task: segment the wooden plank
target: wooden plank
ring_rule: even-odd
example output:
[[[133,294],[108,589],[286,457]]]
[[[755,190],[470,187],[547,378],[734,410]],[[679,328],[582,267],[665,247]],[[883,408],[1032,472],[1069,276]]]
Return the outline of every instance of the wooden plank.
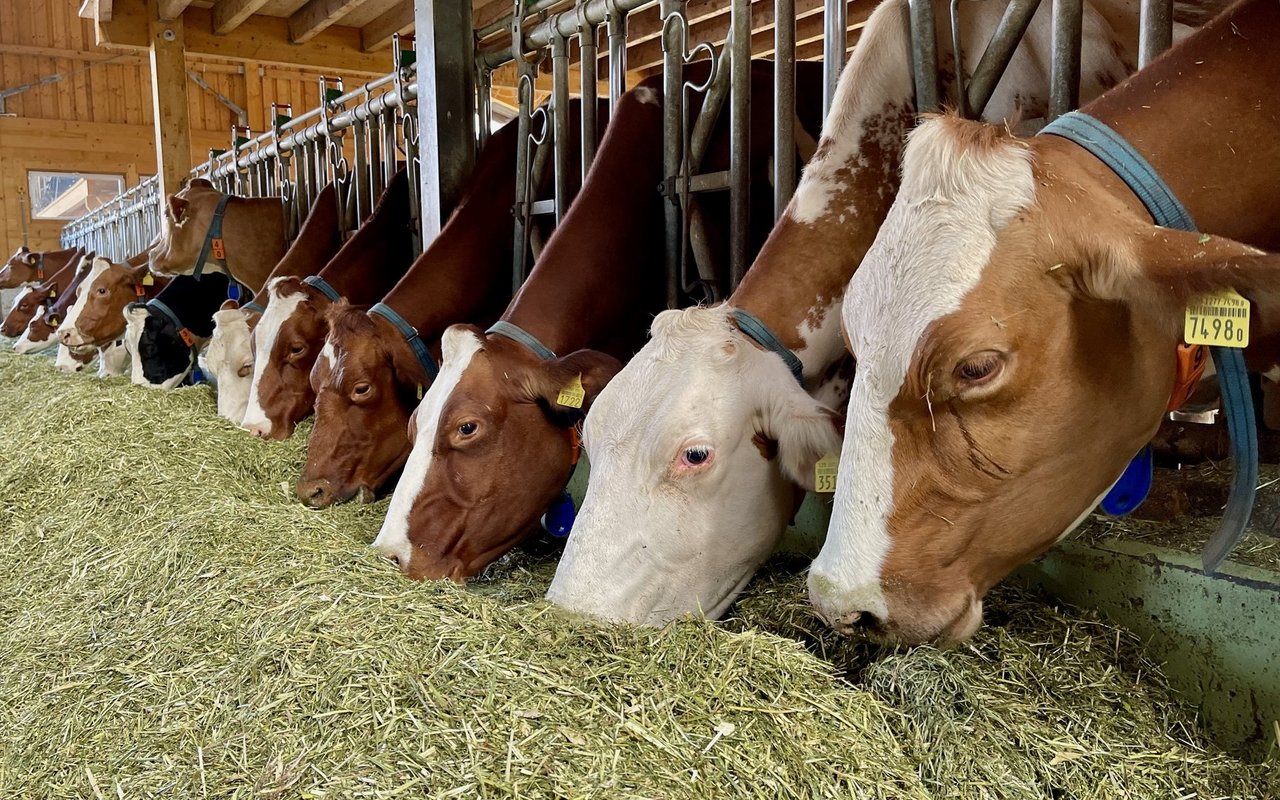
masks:
[[[236,29],[266,4],[270,0],[219,0],[212,10],[213,29],[216,34],[225,35]]]
[[[177,191],[181,181],[190,171],[192,165],[190,139],[190,118],[188,113],[184,26],[183,20],[165,23],[153,18],[149,22],[151,45],[151,74],[156,154],[161,192],[166,196]]]
[[[158,5],[158,12],[160,20],[175,20],[180,19],[184,11],[190,4],[192,0],[159,0]]]
[[[305,43],[355,10],[365,4],[369,0],[308,0],[307,3],[289,17],[289,40],[297,45]]]
[[[362,49],[367,53],[390,45],[393,34],[411,32],[414,26],[414,5],[410,2],[402,2],[365,26],[361,30]]]
[[[266,130],[266,105],[263,98],[263,81],[262,68],[254,62],[247,62],[244,66],[245,107],[247,112],[249,126],[256,134]]]
[[[85,50],[78,47],[59,47],[41,46],[12,43],[0,43],[0,54],[33,57],[47,57],[62,58],[84,63],[93,63],[105,61],[114,61],[120,63],[142,63],[142,57],[124,53]]]

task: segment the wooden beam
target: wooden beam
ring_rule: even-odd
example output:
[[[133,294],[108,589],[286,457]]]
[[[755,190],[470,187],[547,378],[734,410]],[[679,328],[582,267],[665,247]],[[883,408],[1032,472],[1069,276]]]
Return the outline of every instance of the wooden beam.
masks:
[[[183,12],[192,0],[160,0],[158,4],[158,11],[160,20],[175,20],[181,18]],[[97,0],[101,4],[104,0]]]
[[[290,41],[296,44],[305,43],[327,28],[365,4],[369,0],[309,0],[306,4],[290,16],[288,23]]]
[[[149,20],[151,77],[157,162],[161,193],[165,196],[178,191],[182,180],[190,172],[192,165],[189,114],[187,96],[187,79],[184,46],[184,26],[181,20],[166,22],[158,18],[160,0],[150,0],[149,7],[151,16]]]
[[[402,0],[399,4],[381,15],[366,25],[361,30],[362,49],[367,53],[382,48],[391,43],[393,34],[410,32],[414,27],[415,13],[413,3],[406,0]]]
[[[224,35],[234,30],[247,20],[268,2],[268,0],[219,0],[213,8],[212,19],[212,28],[215,34]]]
[[[58,47],[0,43],[0,55],[32,56],[43,58],[52,58],[83,62],[95,62],[110,61],[117,64],[135,64],[140,62],[141,56],[100,51],[92,51],[69,48],[65,49]]]
[[[266,111],[263,98],[262,83],[262,69],[257,63],[245,63],[244,68],[244,76],[246,88],[246,110],[249,126],[255,134],[263,132],[266,128],[265,121]]]

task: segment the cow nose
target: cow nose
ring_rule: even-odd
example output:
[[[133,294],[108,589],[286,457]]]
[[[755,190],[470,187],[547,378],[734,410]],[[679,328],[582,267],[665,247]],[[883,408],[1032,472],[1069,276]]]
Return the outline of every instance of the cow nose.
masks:
[[[322,479],[315,480],[299,480],[296,486],[296,494],[302,503],[313,508],[323,508],[332,504],[334,497],[332,487],[329,481]]]
[[[253,423],[246,426],[248,431],[255,437],[261,439],[267,438],[269,434],[269,430],[267,426],[261,423]]]
[[[71,346],[72,332],[69,330],[64,330],[59,333],[59,339],[62,344],[67,346]]]
[[[866,611],[852,611],[828,620],[830,627],[839,634],[848,636],[860,631],[873,631],[879,627],[879,621],[873,613]]]

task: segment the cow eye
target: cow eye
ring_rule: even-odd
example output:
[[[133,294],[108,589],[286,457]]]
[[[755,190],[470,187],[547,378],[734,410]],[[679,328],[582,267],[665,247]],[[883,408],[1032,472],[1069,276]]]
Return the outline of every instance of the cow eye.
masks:
[[[253,367],[252,363],[246,363],[241,366],[237,372],[238,377],[244,378],[249,377],[252,373]]]
[[[361,397],[367,396],[371,390],[371,386],[368,382],[363,382],[358,384],[354,387],[353,392],[356,396]]]
[[[469,421],[460,424],[458,427],[458,431],[461,436],[468,437],[474,435],[478,429],[478,424],[473,421]]]
[[[104,295],[108,294],[108,290],[104,287],[100,287],[95,291],[99,295]]]
[[[955,370],[955,375],[961,382],[970,386],[982,385],[991,381],[1002,372],[1005,360],[1003,354],[996,351],[985,351],[967,357],[958,364]]]
[[[290,346],[290,354],[295,356],[300,355],[306,350],[305,344],[301,343],[295,343]]]
[[[681,458],[681,465],[686,467],[695,468],[704,466],[710,463],[713,457],[713,450],[709,446],[703,445],[697,445],[686,448],[682,453]]]

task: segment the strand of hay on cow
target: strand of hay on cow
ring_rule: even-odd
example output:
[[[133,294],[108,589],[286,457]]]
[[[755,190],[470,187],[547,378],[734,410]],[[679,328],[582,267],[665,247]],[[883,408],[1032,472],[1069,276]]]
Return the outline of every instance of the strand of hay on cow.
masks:
[[[0,730],[0,797],[388,797],[411,796],[1008,798],[1265,797],[1277,788],[1275,775],[1203,748],[1129,634],[1006,593],[992,614],[998,624],[960,650],[888,654],[833,639],[807,610],[801,577],[784,566],[758,582],[726,625],[684,621],[659,630],[599,626],[566,617],[539,602],[554,565],[552,556],[525,553],[500,564],[465,591],[449,584],[411,585],[367,548],[386,504],[309,511],[292,500],[291,484],[304,458],[301,436],[279,445],[258,442],[218,420],[207,388],[156,391],[55,373],[47,361],[0,354]]]

